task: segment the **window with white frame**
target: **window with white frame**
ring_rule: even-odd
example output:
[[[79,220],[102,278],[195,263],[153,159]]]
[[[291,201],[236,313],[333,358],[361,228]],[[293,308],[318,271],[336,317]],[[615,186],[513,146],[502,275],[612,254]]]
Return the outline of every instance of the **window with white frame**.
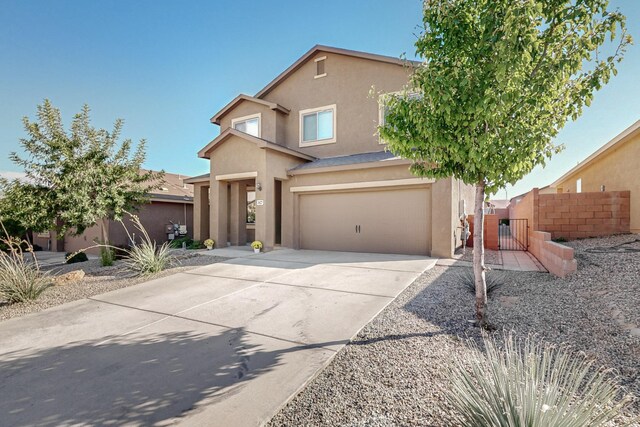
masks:
[[[576,191],[577,193],[581,193],[582,191],[582,182],[581,178],[576,180]]]
[[[336,142],[336,104],[333,105],[310,109],[300,111],[300,146],[318,145]]]
[[[321,78],[326,76],[325,63],[327,56],[324,56],[317,58],[314,60],[316,65],[316,73],[314,77],[316,79]]]
[[[261,137],[261,113],[251,115],[238,118],[232,120],[232,128],[237,130],[257,137]]]

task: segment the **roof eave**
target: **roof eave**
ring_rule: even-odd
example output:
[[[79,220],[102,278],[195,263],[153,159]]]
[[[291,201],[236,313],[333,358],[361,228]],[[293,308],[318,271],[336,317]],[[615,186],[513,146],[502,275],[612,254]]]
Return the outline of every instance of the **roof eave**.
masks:
[[[210,120],[212,124],[220,125],[220,120],[228,113],[239,103],[245,101],[257,103],[266,106],[272,110],[280,112],[284,114],[289,114],[290,110],[276,103],[260,99],[245,94],[241,94],[237,96],[214,115]]]
[[[578,172],[587,166],[597,158],[612,149],[619,144],[623,143],[640,132],[640,119],[619,134],[584,160],[564,174],[548,186],[555,188],[567,179],[572,175]]]
[[[255,98],[261,98],[267,94],[284,79],[303,65],[312,56],[319,51],[330,53],[361,58],[376,61],[389,63],[404,66],[408,65],[414,67],[420,64],[420,61],[404,60],[388,56],[381,55],[358,51],[332,47],[318,44],[314,46],[263,88],[255,96]]]

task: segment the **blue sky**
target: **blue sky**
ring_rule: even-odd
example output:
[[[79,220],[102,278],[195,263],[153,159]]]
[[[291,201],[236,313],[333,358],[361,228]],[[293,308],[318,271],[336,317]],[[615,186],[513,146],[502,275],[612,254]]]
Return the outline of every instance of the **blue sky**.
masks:
[[[415,38],[421,19],[421,0],[369,0],[308,2],[294,1],[184,1],[67,1],[0,0],[0,171],[20,171],[7,159],[9,152],[19,150],[18,139],[24,136],[21,119],[24,115],[34,118],[37,104],[47,97],[62,111],[66,124],[85,102],[91,106],[95,126],[110,128],[116,117],[125,118],[124,137],[148,140],[146,167],[191,175],[207,173],[207,162],[195,156],[198,150],[218,134],[218,128],[208,122],[211,116],[239,93],[254,94],[316,43],[394,56],[413,55]],[[568,124],[556,141],[565,144],[566,150],[552,159],[545,168],[538,168],[508,191],[509,198],[536,186],[546,185],[640,118],[640,47],[632,46],[611,83],[595,95],[595,100],[578,121]],[[636,0],[613,0],[610,5],[626,14],[630,32],[640,44],[640,3]]]

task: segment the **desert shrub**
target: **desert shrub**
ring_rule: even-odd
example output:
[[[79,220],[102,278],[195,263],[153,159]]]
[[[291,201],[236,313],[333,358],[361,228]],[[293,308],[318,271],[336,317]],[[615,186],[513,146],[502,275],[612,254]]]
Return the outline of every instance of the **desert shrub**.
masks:
[[[561,236],[560,236],[553,239],[552,240],[553,242],[560,243],[567,242],[567,239]]]
[[[127,257],[124,262],[128,269],[139,275],[147,275],[157,273],[171,266],[174,262],[175,258],[171,253],[170,243],[166,242],[158,246],[151,238],[137,216],[131,214],[131,221],[142,237],[142,241],[127,250]]]
[[[488,296],[503,285],[505,281],[504,274],[503,272],[494,270],[489,270],[485,272],[487,295]],[[457,273],[458,280],[462,283],[475,295],[475,278],[473,269],[469,268],[459,268]]]
[[[185,236],[185,237],[176,238],[170,242],[170,246],[171,248],[180,249],[183,247],[183,243],[188,247],[192,242],[191,238]]]
[[[200,249],[204,249],[205,247],[205,246],[201,241],[197,240],[193,240],[187,245],[187,249],[194,250]]]
[[[66,261],[67,264],[71,264],[75,263],[88,261],[88,259],[87,255],[83,252],[76,252],[74,253],[66,253],[65,257]]]
[[[40,270],[36,263],[26,261],[21,257],[17,257],[0,251],[0,297],[10,303],[21,302],[37,299],[43,291],[51,285],[52,279],[48,273]]]
[[[5,235],[1,240],[8,249],[8,252],[0,252],[0,298],[10,303],[21,302],[37,299],[45,289],[51,285],[52,280],[48,273],[41,271],[31,245],[27,242],[18,238],[12,238],[8,235],[4,225],[0,222]],[[31,256],[25,254],[22,248],[26,243],[27,251]],[[27,257],[31,258],[31,261],[27,261]]]
[[[100,253],[101,266],[105,267],[110,266],[112,266],[115,260],[115,250],[111,248],[103,247],[102,246]]]
[[[574,354],[566,347],[536,342],[533,336],[519,341],[512,334],[505,334],[502,348],[491,338],[484,337],[484,353],[473,341],[467,341],[472,350],[453,357],[450,373],[453,383],[446,397],[462,418],[465,426],[526,427],[595,427],[604,425],[614,419],[628,402],[628,398],[618,398],[620,389],[607,371],[597,369],[582,355]]]

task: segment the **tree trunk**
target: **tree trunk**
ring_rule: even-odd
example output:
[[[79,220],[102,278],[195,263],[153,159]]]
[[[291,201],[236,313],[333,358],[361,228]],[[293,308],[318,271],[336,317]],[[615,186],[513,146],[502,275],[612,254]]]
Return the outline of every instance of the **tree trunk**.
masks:
[[[479,326],[486,327],[486,318],[487,298],[485,274],[484,251],[484,211],[485,183],[483,179],[476,184],[475,207],[474,223],[473,246],[473,265],[475,281],[476,301],[476,316]]]
[[[107,218],[103,218],[101,221],[101,228],[102,240],[101,244],[105,245],[109,244],[108,231],[108,224],[109,220]]]

